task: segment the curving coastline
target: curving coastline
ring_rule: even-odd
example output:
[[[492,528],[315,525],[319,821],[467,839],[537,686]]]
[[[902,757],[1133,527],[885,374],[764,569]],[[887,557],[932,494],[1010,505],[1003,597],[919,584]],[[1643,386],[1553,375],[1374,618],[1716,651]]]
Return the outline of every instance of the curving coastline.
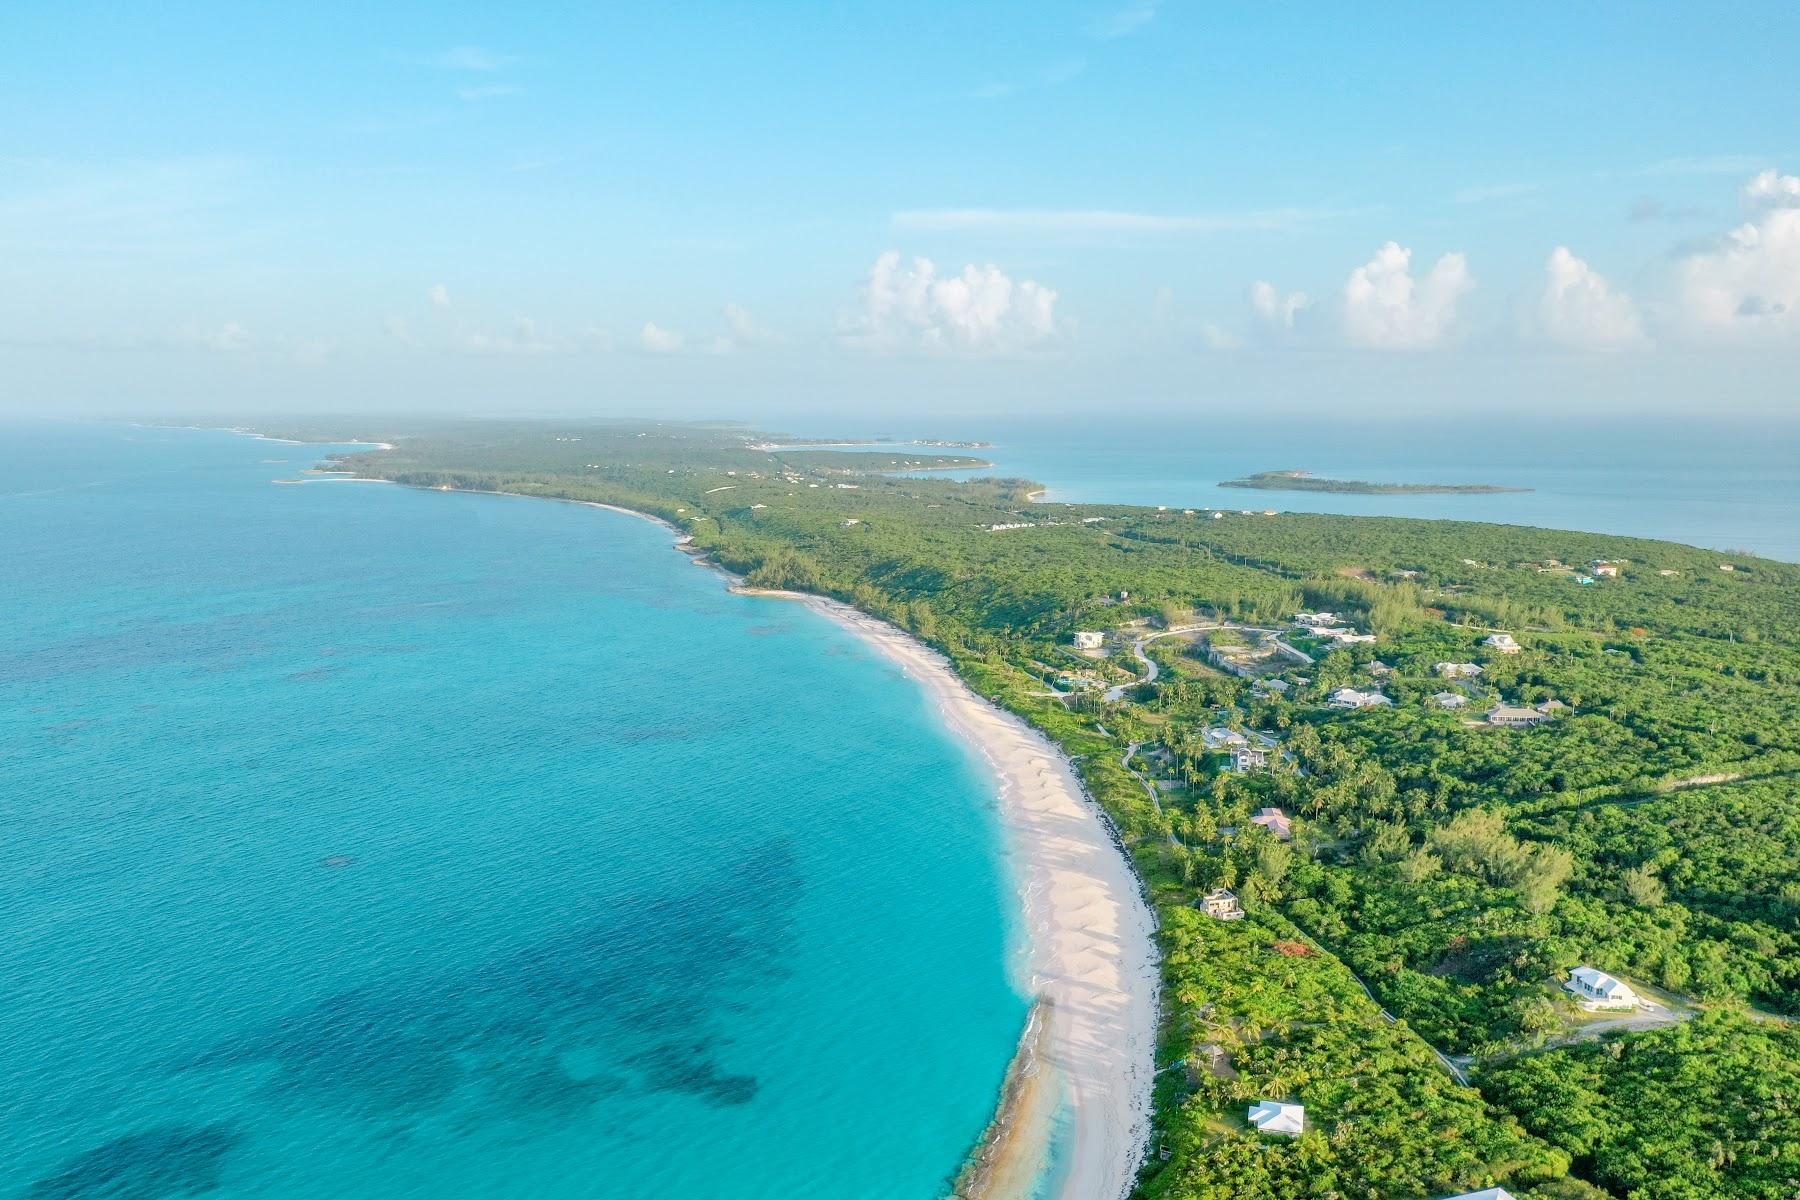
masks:
[[[924,689],[947,729],[983,758],[994,781],[1009,873],[1020,896],[1025,939],[1015,966],[1020,992],[1034,998],[1034,1007],[990,1127],[958,1182],[958,1193],[973,1200],[1029,1200],[1060,1118],[1068,1130],[1056,1200],[1119,1200],[1129,1194],[1146,1149],[1150,1125],[1159,972],[1152,911],[1113,829],[1082,786],[1069,761],[1043,734],[974,693],[945,657],[897,627],[839,601],[810,593],[749,588],[724,567],[696,558],[725,577],[735,592],[794,600],[837,622],[887,658]],[[689,539],[677,526],[653,514],[600,502],[471,489],[451,489],[583,505],[644,519],[671,531],[679,548]]]
[[[950,731],[982,755],[994,775],[1010,870],[1023,902],[1025,934],[1022,990],[1048,1003],[1038,1053],[1056,1077],[1069,1134],[1059,1200],[1117,1200],[1129,1193],[1148,1138],[1158,979],[1153,920],[1135,875],[1101,814],[1086,794],[1067,759],[1039,732],[975,694],[942,656],[901,630],[835,600],[804,593],[760,593],[788,596],[836,620],[882,653],[925,689]],[[1020,1130],[1010,1142],[1021,1150],[1050,1141]],[[1028,1191],[988,1191],[988,1200],[1023,1200]],[[1031,1106],[1032,1120],[1055,1120],[1054,1108]],[[1004,1178],[1017,1180],[1025,1172],[1007,1171]]]

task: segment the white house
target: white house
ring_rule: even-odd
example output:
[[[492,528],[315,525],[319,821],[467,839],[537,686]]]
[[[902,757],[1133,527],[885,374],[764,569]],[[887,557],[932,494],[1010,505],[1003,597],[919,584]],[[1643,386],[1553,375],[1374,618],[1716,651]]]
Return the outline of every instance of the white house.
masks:
[[[1104,639],[1104,633],[1099,631],[1076,631],[1073,636],[1073,644],[1077,649],[1090,650],[1101,649]]]
[[[1453,709],[1465,706],[1469,703],[1468,697],[1460,693],[1444,691],[1433,695],[1431,699],[1438,707],[1446,709]]]
[[[1474,678],[1483,674],[1483,669],[1480,665],[1473,663],[1462,663],[1440,662],[1433,665],[1436,673],[1445,678]]]
[[[1340,619],[1335,613],[1329,612],[1310,613],[1306,612],[1295,613],[1295,623],[1302,626],[1312,628],[1323,628],[1337,624]]]
[[[1499,653],[1508,654],[1521,652],[1522,647],[1510,633],[1496,633],[1483,640],[1482,644]]]
[[[1352,709],[1391,705],[1393,700],[1378,692],[1370,691],[1366,692],[1347,687],[1336,690],[1329,698],[1329,702],[1333,707]]]
[[[1269,751],[1261,747],[1239,746],[1231,750],[1230,768],[1233,772],[1244,773],[1267,769],[1269,760]]]
[[[1628,1010],[1637,1008],[1641,1000],[1631,987],[1613,976],[1588,966],[1578,966],[1570,971],[1570,977],[1564,987],[1580,998],[1583,1008]]]
[[[1293,1138],[1301,1135],[1304,1130],[1304,1107],[1300,1104],[1263,1100],[1249,1107],[1247,1120],[1261,1132]]]
[[[1516,1200],[1504,1187],[1490,1187],[1479,1191],[1461,1194],[1457,1196],[1445,1198],[1445,1200]]]
[[[1533,708],[1523,708],[1501,704],[1488,713],[1487,720],[1490,725],[1513,728],[1524,728],[1546,723],[1553,719],[1553,714]]]
[[[1223,750],[1235,747],[1249,745],[1250,739],[1244,734],[1224,726],[1213,726],[1202,730],[1202,742],[1207,750]]]
[[[1245,914],[1235,894],[1228,889],[1218,888],[1207,894],[1202,901],[1203,910],[1208,916],[1221,920],[1236,920],[1245,918]]]

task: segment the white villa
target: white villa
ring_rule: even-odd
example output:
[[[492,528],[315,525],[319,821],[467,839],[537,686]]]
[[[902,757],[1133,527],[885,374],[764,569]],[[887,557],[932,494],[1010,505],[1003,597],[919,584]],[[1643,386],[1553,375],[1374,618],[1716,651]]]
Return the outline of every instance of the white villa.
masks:
[[[1328,612],[1320,612],[1316,613],[1300,612],[1295,614],[1295,623],[1309,628],[1320,629],[1337,624],[1340,620],[1336,613]]]
[[[1502,704],[1497,706],[1488,713],[1487,720],[1490,725],[1513,728],[1529,727],[1546,723],[1554,719],[1552,713],[1534,708],[1521,708]]]
[[[1104,633],[1099,631],[1076,631],[1073,636],[1073,644],[1077,649],[1090,650],[1101,649],[1104,639]]]
[[[1339,645],[1362,644],[1371,644],[1377,641],[1377,635],[1370,633],[1360,633],[1348,628],[1334,627],[1318,627],[1311,631],[1316,634],[1330,639]]]
[[[1239,746],[1231,750],[1230,769],[1234,772],[1243,773],[1267,769],[1269,761],[1269,751],[1263,747]]]
[[[1245,918],[1245,914],[1235,894],[1228,889],[1218,888],[1207,894],[1202,901],[1203,910],[1208,916],[1221,920],[1236,920]]]
[[[1587,966],[1578,966],[1571,970],[1565,989],[1577,996],[1583,1008],[1628,1010],[1637,1008],[1641,999],[1628,984],[1606,973]]]
[[[1502,632],[1494,634],[1483,640],[1481,644],[1499,653],[1510,654],[1521,652],[1522,647],[1511,634]]]
[[[1378,692],[1358,690],[1346,687],[1337,690],[1330,695],[1329,702],[1333,707],[1352,709],[1392,705],[1392,699]]]
[[[1469,703],[1469,698],[1461,693],[1445,691],[1434,694],[1431,699],[1438,707],[1446,709],[1453,709],[1465,706]]]
[[[1483,674],[1483,669],[1480,665],[1473,663],[1462,663],[1440,662],[1433,665],[1436,673],[1445,678],[1474,678]]]
[[[1250,1107],[1247,1114],[1247,1120],[1261,1132],[1294,1138],[1301,1135],[1304,1130],[1304,1107],[1300,1104],[1263,1100]]]

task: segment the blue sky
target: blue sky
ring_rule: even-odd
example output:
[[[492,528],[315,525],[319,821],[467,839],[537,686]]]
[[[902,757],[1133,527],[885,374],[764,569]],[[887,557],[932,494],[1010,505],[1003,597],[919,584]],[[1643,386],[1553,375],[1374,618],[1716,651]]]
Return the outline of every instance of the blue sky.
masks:
[[[1699,403],[1790,415],[1800,340],[1800,126],[1793,116],[1794,5],[1589,5],[1234,5],[1130,1],[1023,5],[533,6],[34,6],[9,13],[0,58],[0,280],[0,405],[57,410],[441,407],[472,411],[993,410],[1258,404],[1281,410],[1353,399],[1386,412],[1451,403],[1682,410]]]

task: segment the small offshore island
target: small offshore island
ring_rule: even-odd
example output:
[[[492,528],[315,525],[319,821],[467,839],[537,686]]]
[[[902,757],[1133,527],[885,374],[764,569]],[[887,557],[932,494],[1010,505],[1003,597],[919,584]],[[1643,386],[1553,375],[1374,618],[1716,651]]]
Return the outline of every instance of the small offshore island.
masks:
[[[1388,495],[1393,494],[1490,494],[1531,492],[1530,488],[1486,484],[1386,483],[1316,477],[1303,470],[1269,470],[1255,473],[1238,479],[1221,481],[1218,486],[1259,490]]]

